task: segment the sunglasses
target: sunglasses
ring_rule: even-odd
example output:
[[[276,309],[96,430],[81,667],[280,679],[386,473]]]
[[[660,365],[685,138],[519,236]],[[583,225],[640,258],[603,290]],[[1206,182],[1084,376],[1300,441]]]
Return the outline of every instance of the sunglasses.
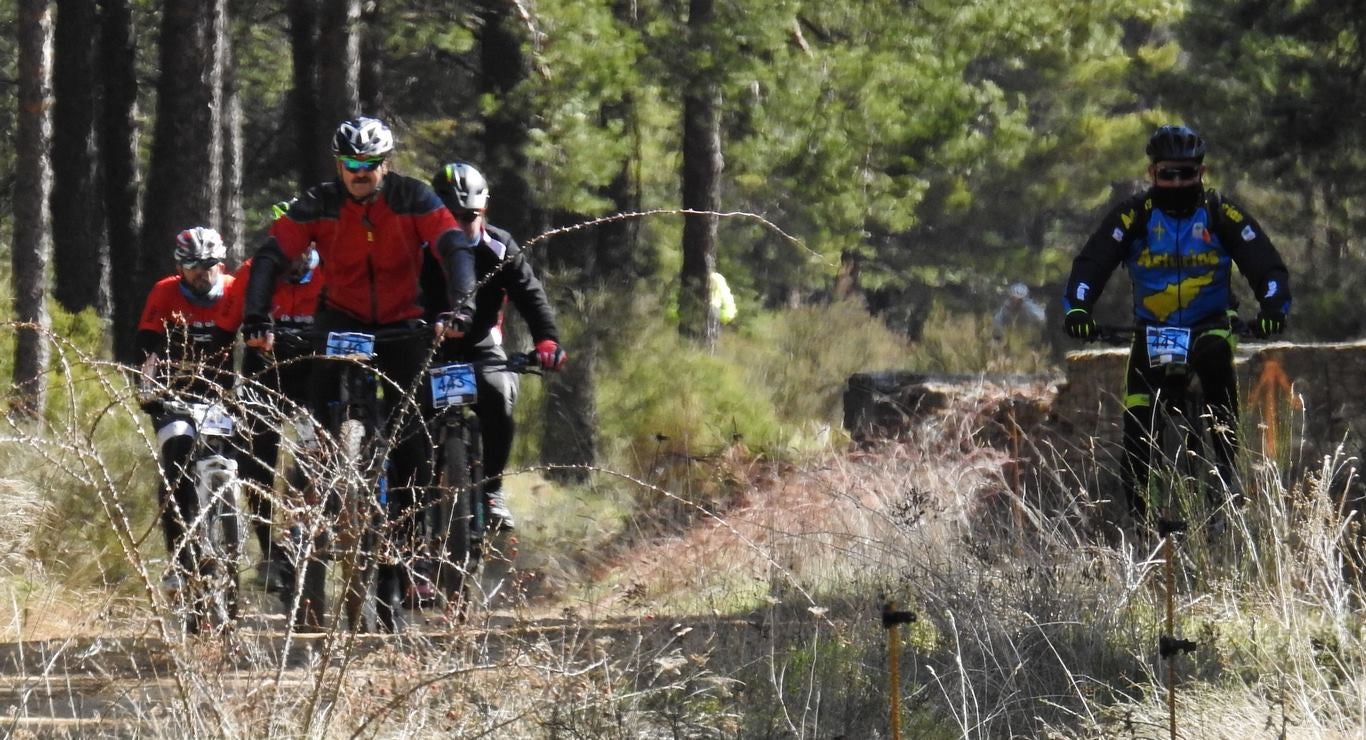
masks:
[[[456,219],[460,222],[466,224],[472,223],[482,214],[478,211],[459,211],[454,214]]]
[[[1166,167],[1156,170],[1155,175],[1156,179],[1168,181],[1185,180],[1189,180],[1195,178],[1199,172],[1199,167],[1195,166],[1179,166],[1175,167]]]
[[[378,158],[360,159],[346,156],[342,156],[337,158],[348,172],[355,173],[365,172],[377,169],[386,160],[382,157]]]
[[[219,264],[221,260],[211,258],[198,260],[188,261],[180,263],[183,268],[194,270],[208,270]]]

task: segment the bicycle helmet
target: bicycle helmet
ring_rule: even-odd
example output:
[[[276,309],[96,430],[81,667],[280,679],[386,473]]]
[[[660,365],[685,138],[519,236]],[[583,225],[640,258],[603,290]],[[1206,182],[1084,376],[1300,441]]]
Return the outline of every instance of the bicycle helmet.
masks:
[[[1150,138],[1146,148],[1146,152],[1151,162],[1190,160],[1202,163],[1206,150],[1205,140],[1193,130],[1186,126],[1169,124],[1159,127]]]
[[[386,124],[376,118],[358,117],[341,123],[335,133],[332,146],[333,155],[368,158],[386,156],[394,150],[394,143],[392,133]]]
[[[187,265],[211,261],[225,261],[227,253],[226,246],[216,230],[206,227],[192,227],[177,234],[174,255],[177,264]]]
[[[466,162],[456,162],[444,165],[432,179],[432,187],[451,211],[478,211],[486,208],[489,196],[487,181],[476,168]]]
[[[1025,284],[1017,282],[1010,285],[1007,291],[1009,297],[1019,300],[1022,300],[1028,297],[1029,290]]]

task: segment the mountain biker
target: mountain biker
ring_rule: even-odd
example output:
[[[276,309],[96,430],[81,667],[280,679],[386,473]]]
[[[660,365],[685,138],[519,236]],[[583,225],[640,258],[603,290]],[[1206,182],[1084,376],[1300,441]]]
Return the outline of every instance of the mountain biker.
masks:
[[[276,420],[251,413],[245,423],[250,453],[241,460],[240,470],[252,511],[254,529],[262,557],[260,579],[269,592],[283,593],[294,578],[292,564],[271,536],[273,509],[270,493],[273,489],[281,435]],[[312,349],[297,343],[277,344],[271,354],[257,347],[248,347],[242,355],[242,377],[250,380],[266,399],[304,408],[308,406]],[[317,250],[312,246],[289,264],[288,268],[276,281],[269,314],[275,327],[301,331],[311,330],[319,297],[325,283],[324,272]],[[249,258],[236,270],[233,288],[235,295],[234,305],[242,307],[253,261]],[[273,206],[273,215],[276,220],[289,210],[292,201],[283,201]]]
[[[1133,288],[1133,315],[1138,327],[1126,371],[1125,391],[1123,488],[1131,509],[1142,520],[1147,514],[1152,447],[1157,416],[1155,397],[1165,374],[1158,355],[1150,362],[1148,333],[1153,333],[1155,345],[1165,338],[1187,343],[1186,362],[1198,377],[1211,414],[1216,468],[1233,503],[1241,503],[1241,486],[1233,475],[1232,460],[1237,444],[1238,400],[1233,358],[1237,338],[1231,323],[1238,309],[1231,287],[1231,266],[1237,264],[1260,304],[1253,330],[1260,336],[1283,333],[1291,301],[1287,269],[1263,228],[1237,204],[1204,186],[1206,143],[1195,131],[1183,125],[1162,125],[1151,136],[1146,148],[1151,187],[1117,205],[1107,214],[1074,261],[1064,295],[1065,329],[1073,339],[1094,340],[1098,329],[1091,312],[1113,270],[1122,263],[1127,267]],[[1174,327],[1170,331],[1148,327]]]
[[[328,275],[313,322],[319,336],[334,331],[373,331],[411,326],[424,315],[418,284],[425,247],[429,244],[446,277],[447,299],[455,309],[443,328],[447,337],[463,337],[473,315],[474,258],[469,246],[461,242],[455,221],[426,183],[390,171],[388,159],[395,147],[390,127],[375,118],[359,117],[340,123],[331,144],[336,160],[337,178],[307,190],[272,226],[267,240],[256,252],[247,288],[243,332],[248,345],[270,351],[273,347],[271,300],[278,276],[314,243]],[[396,440],[389,457],[388,518],[399,547],[410,547],[414,528],[412,511],[417,491],[430,483],[430,461],[419,415],[396,413],[430,356],[430,342],[421,338],[376,344],[375,367],[387,381],[384,397],[390,413],[386,438]],[[312,411],[318,420],[327,420],[329,407],[340,398],[341,363],[316,362],[310,377]],[[381,583],[392,581],[393,564],[381,565]],[[383,595],[380,600],[397,600],[397,595]]]
[[[1028,286],[1020,282],[1016,282],[1008,286],[1006,298],[992,317],[993,339],[999,341],[1003,339],[1007,328],[1013,326],[1042,326],[1045,321],[1045,308],[1030,297]]]
[[[559,343],[555,316],[543,287],[521,249],[508,232],[487,222],[486,213],[490,194],[486,179],[479,170],[466,162],[453,162],[440,168],[432,178],[431,185],[460,226],[459,240],[474,249],[479,287],[472,323],[465,336],[442,346],[443,358],[448,361],[471,362],[507,359],[501,343],[503,307],[510,300],[526,322],[534,342],[539,364],[549,370],[560,370],[568,359]],[[502,491],[502,474],[506,466],[514,434],[513,410],[518,388],[517,375],[493,366],[478,368],[475,410],[480,420],[486,482],[485,493],[490,529],[513,530],[516,524]]]
[[[145,382],[163,383],[174,393],[200,402],[216,400],[232,385],[232,345],[241,317],[227,297],[234,280],[222,270],[227,248],[218,232],[208,227],[192,227],[177,234],[174,253],[177,272],[158,281],[149,292],[138,326],[135,343],[144,359],[142,370]],[[189,543],[184,542],[188,524],[198,515],[198,500],[190,470],[196,429],[193,420],[166,410],[158,398],[144,396],[141,409],[151,416],[159,446],[162,480],[158,490],[162,528],[169,558],[173,561],[162,584],[168,592],[180,592],[187,575],[195,571],[195,557]]]

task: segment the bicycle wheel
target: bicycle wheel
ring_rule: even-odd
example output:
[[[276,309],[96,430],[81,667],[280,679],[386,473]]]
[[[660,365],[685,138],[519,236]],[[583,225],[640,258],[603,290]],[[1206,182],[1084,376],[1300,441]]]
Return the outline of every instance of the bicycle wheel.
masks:
[[[477,512],[474,487],[471,483],[468,432],[467,424],[457,424],[448,428],[443,450],[442,486],[438,534],[440,541],[437,550],[440,554],[436,577],[436,582],[449,607],[454,607],[457,614],[463,615],[470,595],[470,583],[477,567],[479,552],[474,534]]]

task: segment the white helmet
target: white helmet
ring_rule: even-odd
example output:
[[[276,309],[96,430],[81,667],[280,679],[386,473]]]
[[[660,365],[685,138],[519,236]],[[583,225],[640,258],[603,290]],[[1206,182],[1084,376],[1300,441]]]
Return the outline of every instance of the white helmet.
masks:
[[[445,165],[432,179],[432,187],[450,211],[479,211],[486,208],[489,196],[489,191],[486,179],[476,168],[466,162],[456,162]]]
[[[1023,283],[1018,282],[1011,284],[1008,288],[1008,295],[1012,298],[1019,300],[1022,300],[1028,297],[1029,292],[1028,287]]]
[[[363,117],[358,117],[341,123],[335,133],[332,146],[333,155],[370,158],[385,156],[394,150],[393,135],[387,125],[378,119]]]
[[[177,263],[183,265],[214,261],[220,262],[226,259],[227,251],[222,238],[216,230],[206,227],[192,227],[177,234],[174,256]]]

